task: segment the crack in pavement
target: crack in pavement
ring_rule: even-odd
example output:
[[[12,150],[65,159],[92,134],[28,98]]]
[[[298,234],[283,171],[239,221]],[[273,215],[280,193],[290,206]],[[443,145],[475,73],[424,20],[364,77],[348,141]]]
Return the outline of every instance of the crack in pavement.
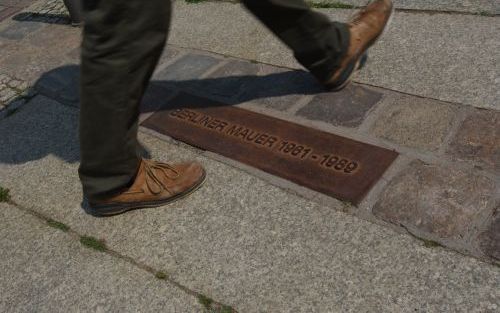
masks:
[[[131,257],[114,250],[103,244],[102,249],[94,249],[99,252],[108,254],[113,257],[124,261],[133,266],[153,275],[156,279],[163,280],[180,289],[187,294],[196,298],[200,304],[204,306],[207,312],[220,313],[238,313],[235,309],[220,302],[212,299],[201,293],[191,289],[188,287],[172,279],[168,273],[156,269],[148,265],[135,260]],[[74,239],[80,242],[82,238],[94,238],[79,233],[67,226],[63,229],[62,227],[53,227],[54,223],[60,223],[46,215],[35,210],[18,204],[14,200],[3,201],[3,202],[12,206],[44,222],[48,227],[52,227],[66,233]],[[92,249],[94,247],[85,246]]]

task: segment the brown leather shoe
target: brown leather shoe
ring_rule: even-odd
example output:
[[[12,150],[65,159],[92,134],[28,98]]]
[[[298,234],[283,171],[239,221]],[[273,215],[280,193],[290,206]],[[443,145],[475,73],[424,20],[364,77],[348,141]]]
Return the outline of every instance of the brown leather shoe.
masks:
[[[86,212],[95,216],[109,216],[123,213],[130,210],[141,208],[161,206],[188,195],[200,187],[205,178],[205,172],[201,165],[193,162],[171,165],[164,163],[142,159],[137,175],[132,185],[118,194],[97,202],[89,202],[89,207],[85,208]]]
[[[354,18],[350,20],[347,24],[349,28],[350,36],[350,41],[348,49],[343,59],[339,68],[325,84],[327,88],[333,91],[337,91],[342,89],[347,86],[354,72],[362,67],[366,61],[367,56],[366,52],[377,40],[382,34],[389,22],[393,11],[393,4],[391,0],[375,0],[356,14]]]

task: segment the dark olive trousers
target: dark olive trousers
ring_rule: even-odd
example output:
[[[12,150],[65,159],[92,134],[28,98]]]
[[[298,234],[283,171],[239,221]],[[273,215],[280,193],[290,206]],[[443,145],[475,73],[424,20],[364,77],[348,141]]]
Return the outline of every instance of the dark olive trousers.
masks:
[[[137,137],[139,109],[140,101],[165,45],[171,14],[171,0],[83,0],[85,25],[82,45],[80,133],[81,162],[79,173],[85,196],[90,200],[98,200],[126,186],[134,179],[140,159]],[[346,24],[331,22],[322,14],[312,11],[303,0],[244,0],[243,4],[292,50],[296,59],[316,77],[321,81],[326,80],[336,69],[348,46],[349,36]]]

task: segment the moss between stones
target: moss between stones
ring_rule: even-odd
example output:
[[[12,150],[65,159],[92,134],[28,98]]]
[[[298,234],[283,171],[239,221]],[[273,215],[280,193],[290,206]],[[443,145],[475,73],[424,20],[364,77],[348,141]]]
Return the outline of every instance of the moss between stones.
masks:
[[[430,240],[422,239],[420,240],[422,240],[425,247],[429,248],[433,248],[441,246],[442,245],[438,243],[438,242]]]
[[[48,221],[47,219],[47,224],[52,227],[58,229],[62,231],[67,232],[70,228],[69,226],[61,222],[56,221],[51,219],[49,219]]]
[[[307,1],[310,6],[314,8],[331,8],[346,9],[350,9],[354,8],[354,6],[346,3],[341,2],[317,1]]]
[[[210,0],[185,0],[186,3],[197,3],[206,2]]]
[[[233,313],[234,311],[232,307],[228,306],[222,306],[219,311],[219,313]]]
[[[204,306],[206,310],[210,310],[212,305],[213,301],[212,299],[206,296],[200,294],[199,296],[198,294],[198,300],[200,304]]]
[[[155,277],[159,279],[164,280],[168,278],[168,274],[164,273],[166,272],[159,271],[155,273]]]
[[[10,191],[10,190],[6,188],[0,187],[0,202],[9,202],[11,200]]]
[[[89,236],[81,236],[80,239],[80,243],[85,246],[92,249],[102,252],[107,250],[106,246],[103,240],[99,240],[93,237]]]

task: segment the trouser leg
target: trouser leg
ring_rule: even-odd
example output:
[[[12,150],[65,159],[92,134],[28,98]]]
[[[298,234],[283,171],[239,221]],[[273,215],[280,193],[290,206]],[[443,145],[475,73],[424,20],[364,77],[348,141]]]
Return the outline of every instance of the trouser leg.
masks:
[[[171,15],[171,4],[169,0],[84,0],[84,14],[85,24],[83,34],[81,70],[80,150],[81,148],[81,162],[79,173],[85,196],[90,200],[96,200],[127,185],[134,179],[140,160],[137,137],[140,100],[162,52],[165,42]]]
[[[297,60],[321,81],[325,81],[329,79],[333,72],[339,67],[341,58],[346,53],[349,42],[349,32],[346,24],[335,22],[331,22],[325,15],[311,10],[307,4],[302,0],[242,0],[246,7],[257,17],[279,38],[292,50]]]

